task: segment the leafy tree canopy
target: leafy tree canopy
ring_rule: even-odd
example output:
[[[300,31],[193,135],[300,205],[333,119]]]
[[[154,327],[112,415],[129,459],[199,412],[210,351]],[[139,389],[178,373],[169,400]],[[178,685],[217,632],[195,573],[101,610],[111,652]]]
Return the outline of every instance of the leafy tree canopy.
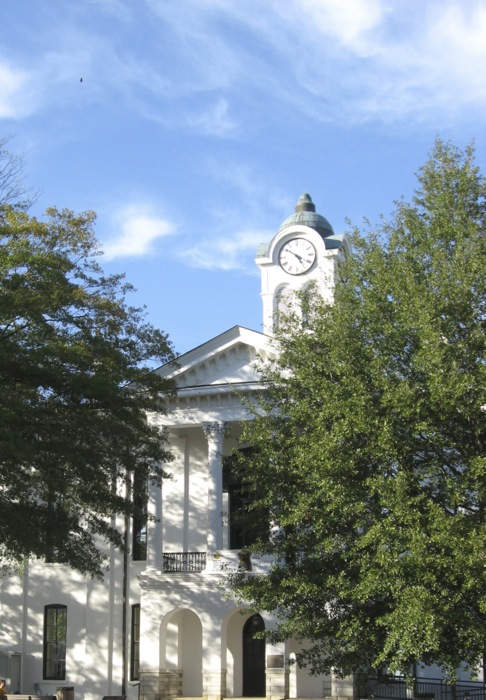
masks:
[[[399,202],[391,220],[362,236],[356,229],[351,237],[353,254],[340,264],[333,306],[303,298],[305,322],[296,314],[283,320],[277,333],[278,360],[261,368],[267,388],[243,437],[255,447],[241,465],[256,508],[267,507],[272,514],[271,540],[260,542],[257,548],[273,554],[276,562],[269,577],[237,576],[232,582],[235,591],[259,610],[276,610],[280,621],[274,639],[293,637],[312,640],[297,661],[319,673],[334,668],[343,674],[370,667],[408,672],[415,662],[437,663],[453,675],[462,660],[475,667],[484,653],[486,634],[486,371],[485,360],[486,300],[486,184],[476,165],[472,146],[463,151],[439,140],[418,175],[418,187],[411,203]]]
[[[119,275],[105,276],[97,261],[98,249],[93,231],[95,214],[50,209],[42,221],[28,215],[24,208],[9,197],[0,207],[0,559],[6,563],[32,556],[65,562],[86,573],[101,576],[105,563],[99,544],[104,540],[121,547],[124,542],[113,521],[116,514],[140,515],[129,494],[132,478],[159,480],[164,476],[163,465],[169,458],[162,433],[146,421],[147,412],[161,410],[161,395],[170,388],[152,369],[154,361],[161,363],[174,357],[168,337],[146,322],[144,310],[130,306],[125,297],[132,290]]]

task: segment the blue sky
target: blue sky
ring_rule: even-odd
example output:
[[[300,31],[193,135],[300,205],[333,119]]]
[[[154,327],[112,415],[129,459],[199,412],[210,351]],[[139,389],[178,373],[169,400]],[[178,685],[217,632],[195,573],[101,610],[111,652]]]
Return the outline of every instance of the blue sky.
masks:
[[[461,147],[475,139],[479,166],[486,172],[486,0],[0,0],[0,137],[11,137],[9,149],[25,156],[27,184],[41,192],[32,213],[40,216],[48,206],[98,212],[97,233],[105,251],[103,265],[108,272],[124,272],[138,290],[131,302],[147,306],[150,321],[170,334],[178,353],[186,351],[237,324],[261,330],[260,284],[254,259],[258,243],[269,240],[293,209],[300,194],[307,191],[337,233],[345,231],[347,218],[358,224],[390,214],[395,199],[412,196],[416,171],[426,159],[436,135]]]

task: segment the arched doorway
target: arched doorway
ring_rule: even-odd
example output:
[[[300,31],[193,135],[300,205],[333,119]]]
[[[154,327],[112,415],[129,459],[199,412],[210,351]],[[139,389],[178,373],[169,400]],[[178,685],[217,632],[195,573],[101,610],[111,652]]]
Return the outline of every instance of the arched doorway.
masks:
[[[200,619],[191,609],[174,609],[163,618],[161,625],[160,650],[160,658],[159,665],[165,675],[169,690],[168,695],[179,695],[191,697],[201,697],[203,692],[202,685],[202,625]]]
[[[248,619],[243,628],[243,697],[263,697],[266,695],[265,678],[265,638],[254,638],[255,633],[264,631],[265,627],[262,617],[257,613]]]

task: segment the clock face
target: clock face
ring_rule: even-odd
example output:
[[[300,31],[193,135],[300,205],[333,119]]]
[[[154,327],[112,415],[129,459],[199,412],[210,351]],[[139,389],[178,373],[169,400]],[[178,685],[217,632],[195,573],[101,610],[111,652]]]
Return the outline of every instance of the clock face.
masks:
[[[303,238],[295,238],[286,242],[280,250],[279,257],[279,263],[283,270],[289,274],[298,275],[305,273],[311,268],[315,261],[316,257],[316,252],[314,246],[307,240]]]

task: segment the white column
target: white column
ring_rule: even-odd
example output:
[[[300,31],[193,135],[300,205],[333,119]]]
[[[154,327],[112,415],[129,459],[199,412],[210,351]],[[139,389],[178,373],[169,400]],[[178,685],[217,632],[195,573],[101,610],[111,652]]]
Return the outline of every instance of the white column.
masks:
[[[202,427],[208,443],[208,518],[207,551],[216,551],[223,548],[223,527],[222,523],[223,501],[222,495],[223,489],[222,452],[225,426],[224,422],[215,422],[211,423],[204,423]]]
[[[200,615],[203,628],[202,646],[203,652],[203,662],[202,679],[203,683],[202,700],[221,700],[227,696],[226,684],[227,676],[226,664],[221,655],[224,655],[221,634],[222,620],[218,613],[210,615],[209,608],[204,615]]]
[[[148,513],[147,530],[147,568],[159,570],[163,569],[163,533],[162,510],[162,485],[155,482],[150,482],[148,491],[148,500],[147,509]]]
[[[265,673],[266,679],[266,700],[281,700],[289,697],[289,666],[286,662],[288,655],[287,642],[277,642],[273,643],[266,639],[265,646],[265,655],[266,669]],[[276,628],[276,622],[273,617],[265,615],[264,620],[266,629],[269,630]]]

